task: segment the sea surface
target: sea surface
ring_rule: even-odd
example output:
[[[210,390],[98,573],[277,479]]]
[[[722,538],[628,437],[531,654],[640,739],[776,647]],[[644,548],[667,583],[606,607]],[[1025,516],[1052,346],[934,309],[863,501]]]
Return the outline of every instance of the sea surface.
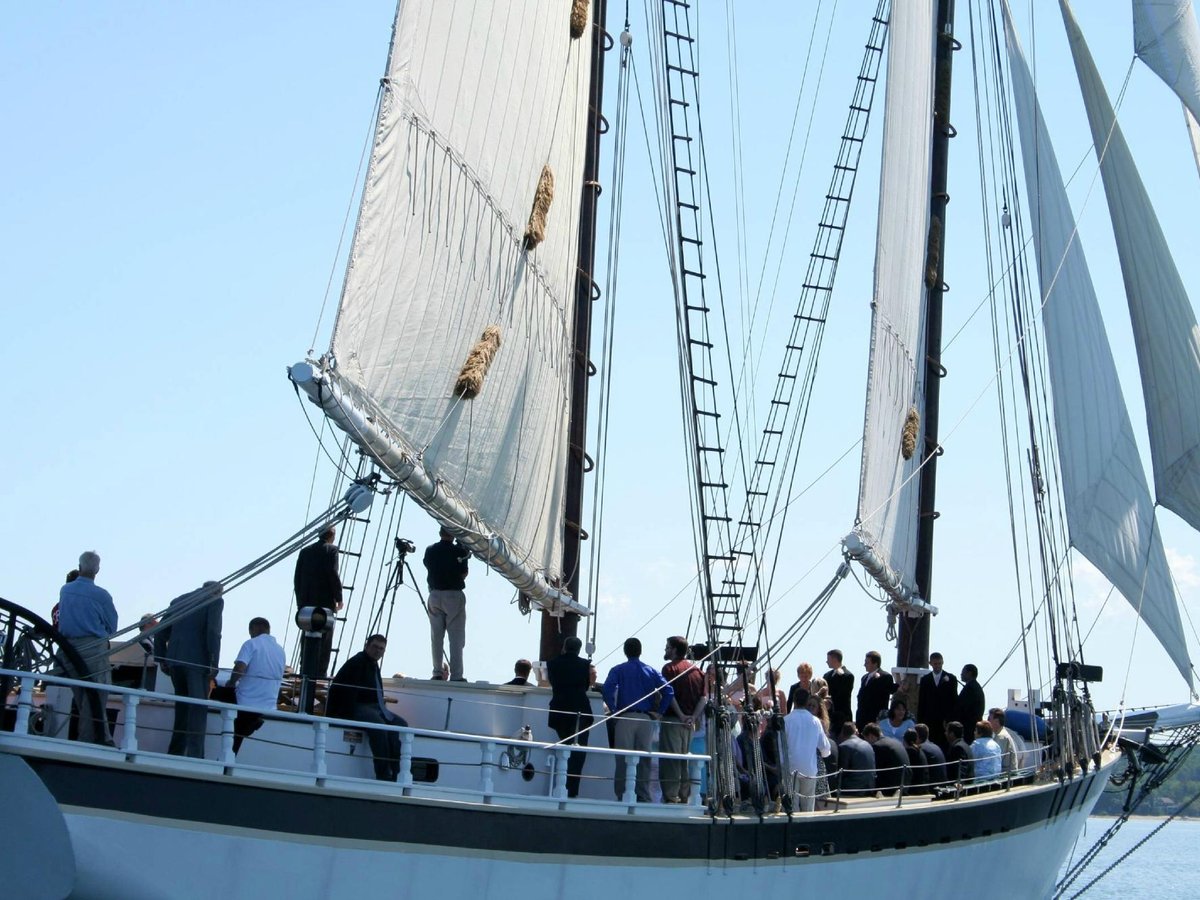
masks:
[[[1081,895],[1092,900],[1128,900],[1132,898],[1200,898],[1200,820],[1177,819],[1170,822],[1112,871]],[[1161,818],[1130,819],[1093,862],[1068,889],[1063,897],[1071,898],[1106,868],[1162,824]],[[1115,819],[1092,817],[1074,850],[1076,859],[1089,849],[1107,830]]]

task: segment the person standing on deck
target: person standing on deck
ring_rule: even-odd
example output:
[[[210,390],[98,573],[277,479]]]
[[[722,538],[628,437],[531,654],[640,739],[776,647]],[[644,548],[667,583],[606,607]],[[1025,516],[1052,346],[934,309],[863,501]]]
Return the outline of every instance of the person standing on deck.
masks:
[[[601,691],[615,721],[613,748],[650,752],[654,731],[653,723],[670,709],[681,719],[685,717],[677,704],[673,687],[667,683],[660,672],[640,660],[642,645],[638,638],[627,638],[623,648],[628,661],[611,668]],[[642,756],[637,759],[635,793],[638,802],[650,802],[650,758]],[[616,758],[614,785],[616,798],[622,800],[625,792],[626,760],[623,755]]]
[[[333,526],[322,531],[318,542],[301,550],[298,556],[294,573],[294,586],[298,610],[308,607],[322,608],[326,611],[328,622],[332,624],[336,612],[343,608],[343,591],[339,573],[339,552],[334,540],[337,534]],[[322,634],[316,677],[327,678],[332,651],[333,637],[333,627],[326,627]]]
[[[587,747],[591,730],[594,720],[587,692],[594,685],[595,671],[589,660],[580,656],[583,641],[575,635],[564,639],[562,653],[547,663],[547,672],[552,694],[549,704],[548,724],[556,733],[560,742]],[[567,796],[572,799],[579,794],[581,775],[586,759],[586,753],[574,751],[568,755],[566,784]]]
[[[882,657],[878,651],[867,651],[864,660],[865,672],[858,694],[858,704],[855,723],[860,733],[865,737],[865,728],[867,724],[875,723],[883,712],[888,709],[891,696],[898,689],[890,673],[881,670]]]
[[[118,629],[118,616],[110,593],[94,583],[100,566],[100,556],[91,550],[80,555],[78,575],[60,588],[58,628],[79,653],[87,668],[86,679],[103,684],[111,684],[111,666],[108,655],[109,639]],[[74,690],[75,703],[79,713],[79,740],[112,745],[106,713],[107,692]]]
[[[795,699],[795,708],[784,718],[784,728],[787,740],[788,754],[788,769],[794,779],[794,789],[798,797],[798,809],[802,812],[812,812],[815,808],[819,768],[818,758],[828,757],[831,753],[831,744],[822,724],[808,709],[809,694],[801,688]]]
[[[703,715],[705,703],[705,679],[701,670],[687,658],[689,648],[686,638],[678,635],[667,638],[664,654],[665,665],[662,669],[663,678],[674,688],[676,703],[664,714],[660,727],[659,750],[665,753],[688,753],[697,716]],[[659,763],[659,777],[664,803],[686,803],[690,795],[691,785],[688,773],[688,764],[683,760],[661,759]],[[675,708],[683,713],[683,717],[675,716]]]
[[[934,651],[929,657],[930,672],[922,676],[919,683],[917,721],[928,726],[931,739],[944,750],[947,745],[945,735],[945,723],[953,719],[958,695],[958,683],[953,674],[943,671],[943,655]]]
[[[469,551],[456,542],[452,533],[444,526],[439,529],[440,540],[426,549],[423,561],[427,571],[428,601],[428,616],[431,624],[432,680],[443,680],[443,639],[448,636],[450,681],[463,681],[463,649],[465,645],[465,579],[468,573]]]
[[[964,738],[973,735],[976,724],[983,720],[986,707],[984,691],[977,681],[978,669],[974,664],[965,664],[961,672],[962,686],[954,710],[953,720],[960,722],[964,730]]]
[[[842,725],[846,722],[854,720],[851,705],[851,697],[854,689],[855,677],[853,673],[844,667],[842,650],[834,648],[827,652],[826,662],[829,670],[823,676],[828,688],[832,706],[830,712],[831,732],[835,737],[840,734]]]
[[[154,637],[155,656],[162,671],[170,676],[176,697],[207,701],[219,665],[223,604],[221,583],[208,581],[199,590],[182,595],[172,601],[164,618],[167,623]],[[183,702],[176,700],[174,707],[174,723],[168,753],[203,759],[209,709],[204,702]]]

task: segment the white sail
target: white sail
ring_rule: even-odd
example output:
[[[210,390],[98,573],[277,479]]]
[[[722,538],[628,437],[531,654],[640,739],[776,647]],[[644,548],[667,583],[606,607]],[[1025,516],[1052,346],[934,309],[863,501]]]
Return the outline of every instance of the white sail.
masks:
[[[1200,172],[1200,123],[1197,119],[1185,105],[1183,110],[1190,141],[1198,170]]]
[[[1144,187],[1089,52],[1067,3],[1060,3],[1100,165],[1132,322],[1145,401],[1157,500],[1200,530],[1200,340],[1195,315]]]
[[[1094,564],[1138,611],[1190,685],[1191,668],[1169,569],[1155,519],[1155,512],[1082,246],[1075,238],[1075,221],[1032,82],[1006,3],[1004,7],[1006,32],[1018,124],[1043,307],[1043,320],[1064,500],[1071,544]]]
[[[478,547],[503,543],[510,559],[554,582],[560,574],[578,224],[590,71],[591,29],[575,39],[570,34],[571,4],[547,0],[517,3],[405,0],[399,8],[375,140],[331,351],[332,373],[340,389],[396,447],[394,454],[417,467],[423,503],[436,493],[451,499],[429,506],[437,517],[479,530]],[[475,399],[456,396],[456,379],[487,329],[492,360]],[[540,192],[545,240],[526,250],[527,225]]]
[[[1200,117],[1200,35],[1192,0],[1133,0],[1134,45],[1137,56],[1175,92],[1194,117]]]
[[[885,112],[873,301],[872,333],[856,531],[867,547],[890,573],[880,582],[894,598],[906,601],[913,591],[917,536],[919,488],[918,470],[923,453],[923,428],[917,420],[909,459],[901,450],[910,410],[922,410],[925,373],[924,326],[933,114],[934,4],[929,0],[893,5],[890,18]]]

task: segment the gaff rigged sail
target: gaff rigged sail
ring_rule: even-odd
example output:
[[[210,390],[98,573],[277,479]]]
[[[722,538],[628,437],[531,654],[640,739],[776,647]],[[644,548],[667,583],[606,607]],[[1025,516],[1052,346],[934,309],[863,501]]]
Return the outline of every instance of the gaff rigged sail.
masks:
[[[909,413],[923,408],[925,365],[924,337],[933,117],[934,4],[929,0],[893,5],[890,18],[885,113],[873,302],[872,331],[856,534],[875,562],[867,568],[893,598],[908,601],[914,591],[920,485],[918,472],[925,450],[919,418]]]
[[[330,353],[322,362],[319,380],[330,381],[372,430],[368,437],[332,409],[332,417],[397,476],[419,503],[464,534],[464,542],[538,602],[560,581],[578,229],[590,71],[591,25],[580,34],[571,21],[572,5],[550,0],[510,3],[408,0],[400,4],[360,213]]]

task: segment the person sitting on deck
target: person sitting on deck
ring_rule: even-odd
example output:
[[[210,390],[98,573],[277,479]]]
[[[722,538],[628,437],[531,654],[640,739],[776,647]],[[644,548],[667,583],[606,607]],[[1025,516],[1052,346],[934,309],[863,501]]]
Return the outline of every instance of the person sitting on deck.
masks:
[[[915,728],[916,722],[909,714],[907,704],[903,698],[897,696],[892,699],[889,709],[888,715],[881,718],[878,723],[882,733],[886,736],[895,738],[902,741],[907,731]]]
[[[979,721],[975,727],[976,740],[971,744],[971,755],[974,765],[975,781],[983,781],[995,778],[1001,774],[1002,766],[1002,750],[993,738],[992,726],[985,721]]]
[[[945,754],[941,747],[931,739],[931,732],[929,727],[922,723],[918,723],[915,730],[920,748],[925,755],[930,766],[928,782],[931,788],[941,785],[946,781],[946,759]]]
[[[952,783],[960,783],[967,784],[972,780],[974,768],[969,745],[963,738],[963,726],[956,720],[947,723],[945,730],[948,745],[946,771],[948,781]]]
[[[1002,754],[1001,771],[1006,774],[1015,771],[1019,762],[1019,748],[1014,737],[1005,726],[1005,710],[998,708],[991,708],[988,714],[988,722],[993,730],[993,739],[1001,749]]]
[[[928,789],[930,766],[929,758],[922,749],[916,729],[911,728],[903,735],[903,742],[908,759],[910,776],[908,789],[910,793],[927,793]]]
[[[368,638],[362,651],[351,658],[337,671],[329,690],[326,711],[329,717],[387,725],[408,726],[404,719],[388,710],[383,692],[379,664],[386,650],[387,641],[385,636],[376,633]],[[366,729],[372,752],[376,780],[396,781],[399,773],[400,737],[397,732]]]
[[[239,710],[234,723],[233,753],[237,754],[244,739],[261,727],[264,719],[261,711],[272,711],[278,708],[278,698],[286,664],[284,651],[271,634],[269,620],[257,616],[248,622],[249,640],[245,641],[239,651],[227,686],[234,689]]]
[[[840,782],[841,794],[864,796],[875,794],[875,756],[871,745],[858,736],[857,728],[852,721],[845,721],[842,726],[839,744]]]
[[[526,659],[518,659],[514,665],[514,678],[507,682],[506,685],[523,686],[530,686],[529,677],[533,667],[531,662]]]
[[[876,782],[877,790],[885,796],[893,796],[903,783],[904,771],[910,761],[904,747],[898,740],[883,735],[877,723],[868,723],[863,730],[863,737],[871,745],[875,756]]]

